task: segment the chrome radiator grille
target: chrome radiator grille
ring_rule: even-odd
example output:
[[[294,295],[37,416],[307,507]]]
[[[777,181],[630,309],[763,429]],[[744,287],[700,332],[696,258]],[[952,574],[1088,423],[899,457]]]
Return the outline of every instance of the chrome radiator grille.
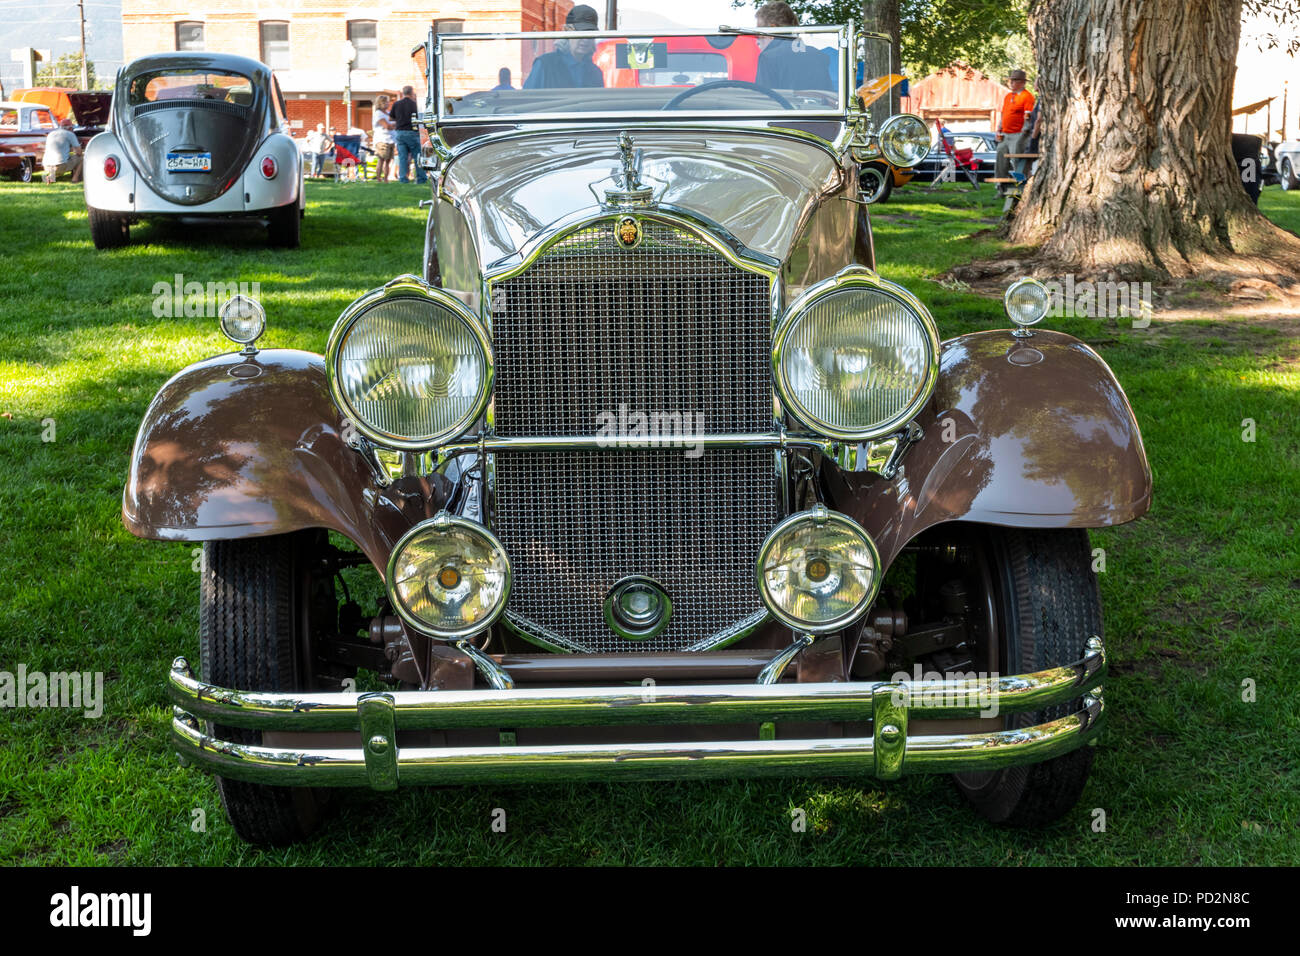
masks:
[[[759,547],[778,517],[774,451],[717,449],[689,458],[685,447],[662,449],[498,453],[494,459],[493,526],[510,556],[515,573],[506,615],[516,628],[567,649],[606,652],[685,650],[709,645],[763,615],[752,577]],[[770,286],[767,277],[735,267],[705,242],[671,225],[645,220],[640,246],[624,250],[616,239],[612,220],[582,229],[552,247],[526,271],[493,287],[494,426],[497,436],[594,436],[614,419],[636,423],[636,415],[696,415],[697,431],[712,433],[771,431]],[[674,605],[668,629],[648,641],[630,642],[616,636],[604,622],[602,601],[615,582],[631,574],[651,577],[663,585]]]

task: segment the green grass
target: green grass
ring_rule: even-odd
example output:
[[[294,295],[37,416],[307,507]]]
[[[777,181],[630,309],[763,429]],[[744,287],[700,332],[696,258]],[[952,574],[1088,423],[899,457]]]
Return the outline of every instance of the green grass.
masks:
[[[419,272],[424,225],[417,188],[311,184],[301,251],[267,250],[257,230],[188,233],[139,227],[129,249],[99,254],[90,246],[80,189],[3,183],[0,204],[6,249],[0,289],[0,669],[103,671],[106,713],[98,721],[60,710],[0,710],[0,864],[412,863],[417,864],[833,864],[1281,864],[1300,860],[1300,792],[1297,622],[1300,618],[1300,338],[1296,324],[1218,316],[1209,322],[1136,330],[1098,319],[1055,323],[1097,347],[1124,383],[1141,423],[1156,482],[1154,509],[1139,523],[1093,533],[1108,560],[1101,582],[1114,672],[1105,687],[1114,713],[1083,800],[1068,818],[1041,833],[1007,831],[980,823],[944,778],[914,778],[887,785],[813,779],[711,783],[409,789],[390,795],[348,791],[316,843],[271,852],[241,845],[224,819],[210,778],[178,767],[168,747],[169,710],[161,687],[167,664],[177,652],[197,659],[197,582],[191,546],[136,540],[119,523],[120,496],[135,428],[158,386],[186,363],[228,348],[211,318],[155,318],[153,284],[179,273],[198,281],[260,282],[273,345],[322,350],[332,321],[353,297],[401,272]],[[930,281],[948,266],[1003,249],[994,237],[969,238],[998,217],[991,195],[907,188],[877,210],[875,233],[883,273],[911,287],[936,313],[944,336],[1004,325],[999,303]],[[1261,207],[1275,219],[1300,229],[1300,196],[1269,188]],[[790,810],[807,811],[807,833],[791,832]],[[507,833],[492,832],[492,810],[507,813]],[[1093,808],[1106,810],[1107,830],[1092,832]],[[1240,440],[1244,418],[1256,421],[1256,442]],[[1255,681],[1257,702],[1243,703],[1240,686]],[[196,808],[206,813],[206,832],[191,829]],[[55,441],[41,440],[51,418]]]

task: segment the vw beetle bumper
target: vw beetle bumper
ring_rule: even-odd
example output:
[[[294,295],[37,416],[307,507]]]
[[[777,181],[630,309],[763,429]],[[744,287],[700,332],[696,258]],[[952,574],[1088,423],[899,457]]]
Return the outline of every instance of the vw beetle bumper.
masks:
[[[368,693],[250,692],[211,686],[195,679],[183,657],[173,662],[168,691],[174,702],[173,742],[182,759],[222,776],[254,782],[295,786],[365,786],[388,791],[401,784],[458,784],[801,775],[861,775],[893,780],[905,773],[987,770],[1048,759],[1095,741],[1106,715],[1100,685],[1107,667],[1102,641],[1092,638],[1079,661],[1033,674],[968,680],[783,684],[735,684]],[[758,722],[758,739],[669,743],[586,743],[573,745],[398,747],[398,731],[439,729],[688,725]],[[232,742],[203,732],[200,718],[228,726],[269,731],[341,731],[356,734],[356,746],[333,749],[285,749]],[[1036,711],[1082,698],[1078,711],[1034,726],[973,733],[909,733],[909,720],[956,720]],[[871,736],[775,740],[774,726],[790,721],[871,722]]]

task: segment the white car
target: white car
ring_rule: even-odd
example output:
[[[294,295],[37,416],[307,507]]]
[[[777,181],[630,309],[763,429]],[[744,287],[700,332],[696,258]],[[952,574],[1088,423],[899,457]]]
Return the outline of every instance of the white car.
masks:
[[[287,132],[283,96],[270,69],[256,60],[223,54],[178,52],[144,56],[127,65],[118,74],[109,128],[88,143],[85,160],[85,193],[93,241],[100,250],[126,244],[131,222],[158,217],[257,218],[267,220],[271,245],[297,247],[305,205],[302,170],[297,148]]]
[[[1300,140],[1293,140],[1280,143],[1274,149],[1274,160],[1278,169],[1279,182],[1283,190],[1300,190]]]

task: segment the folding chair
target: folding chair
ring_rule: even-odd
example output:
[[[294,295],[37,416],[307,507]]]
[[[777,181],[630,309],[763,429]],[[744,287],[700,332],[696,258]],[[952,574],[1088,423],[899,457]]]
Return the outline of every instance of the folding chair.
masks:
[[[940,135],[940,142],[946,157],[946,163],[939,177],[936,177],[936,182],[945,181],[944,174],[950,171],[954,182],[956,170],[960,170],[970,182],[973,189],[979,189],[978,170],[979,161],[973,158],[973,150],[969,148],[955,150],[953,144],[947,137]]]
[[[335,182],[354,181],[365,176],[365,167],[361,157],[363,150],[360,136],[346,135],[335,135],[334,139],[335,151],[334,162]]]

